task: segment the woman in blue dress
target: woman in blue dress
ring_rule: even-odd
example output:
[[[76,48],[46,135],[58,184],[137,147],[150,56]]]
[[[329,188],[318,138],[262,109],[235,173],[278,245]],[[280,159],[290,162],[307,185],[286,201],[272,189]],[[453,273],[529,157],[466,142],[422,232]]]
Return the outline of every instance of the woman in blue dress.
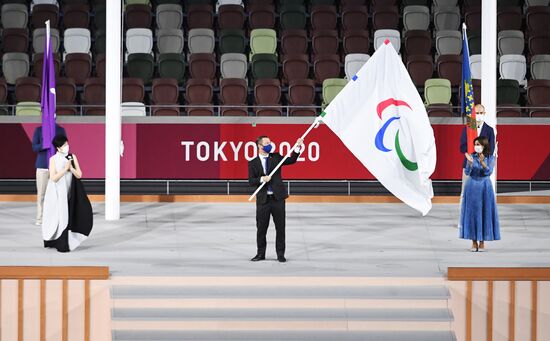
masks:
[[[461,223],[460,238],[472,240],[471,252],[483,251],[485,246],[484,241],[500,240],[500,231],[496,200],[490,176],[493,172],[495,160],[493,155],[487,138],[480,136],[474,140],[474,145],[475,153],[471,154],[466,153],[467,163],[465,169],[465,173],[469,178],[465,185],[463,202],[461,214]]]

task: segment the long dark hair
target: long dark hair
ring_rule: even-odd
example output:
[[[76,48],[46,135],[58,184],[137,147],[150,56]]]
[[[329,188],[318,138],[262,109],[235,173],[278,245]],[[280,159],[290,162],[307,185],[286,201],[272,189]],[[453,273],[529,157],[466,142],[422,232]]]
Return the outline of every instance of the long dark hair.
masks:
[[[476,141],[483,146],[483,153],[485,156],[486,157],[490,156],[492,152],[491,149],[488,138],[483,136],[478,136],[480,137],[475,138],[473,142],[475,143]]]

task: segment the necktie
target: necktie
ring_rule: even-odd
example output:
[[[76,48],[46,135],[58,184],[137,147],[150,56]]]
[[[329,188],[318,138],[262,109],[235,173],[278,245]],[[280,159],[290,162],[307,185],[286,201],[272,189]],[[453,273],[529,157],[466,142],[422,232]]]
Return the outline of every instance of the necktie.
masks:
[[[269,157],[267,157],[265,158],[266,162],[266,175],[269,175]],[[268,183],[267,188],[268,192],[273,192],[272,190],[272,186],[269,184]]]

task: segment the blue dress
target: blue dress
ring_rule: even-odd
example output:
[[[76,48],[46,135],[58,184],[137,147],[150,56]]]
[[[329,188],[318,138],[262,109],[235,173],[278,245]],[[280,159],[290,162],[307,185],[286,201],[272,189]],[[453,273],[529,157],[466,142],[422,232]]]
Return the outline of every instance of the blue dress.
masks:
[[[465,186],[460,222],[461,220],[460,238],[479,241],[491,241],[500,239],[500,232],[498,215],[496,201],[490,176],[493,171],[495,161],[493,156],[486,157],[485,162],[488,168],[483,168],[479,160],[477,153],[473,153],[473,163],[466,162],[465,172],[469,177]]]

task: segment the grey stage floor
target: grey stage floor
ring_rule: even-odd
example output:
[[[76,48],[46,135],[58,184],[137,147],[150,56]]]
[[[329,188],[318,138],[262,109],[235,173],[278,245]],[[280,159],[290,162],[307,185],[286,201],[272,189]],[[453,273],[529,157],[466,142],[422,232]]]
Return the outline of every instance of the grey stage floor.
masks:
[[[281,264],[274,260],[274,229],[271,225],[268,236],[268,261],[256,263],[248,261],[255,253],[255,204],[167,203],[124,203],[121,210],[122,220],[114,222],[104,221],[104,204],[94,204],[95,226],[89,239],[77,250],[68,254],[61,254],[42,247],[40,227],[34,225],[35,206],[31,203],[0,203],[0,265],[108,265],[113,275],[252,276],[443,276],[448,266],[550,266],[550,205],[499,205],[503,240],[488,244],[488,253],[468,253],[469,241],[459,240],[457,227],[458,206],[453,204],[437,204],[425,218],[403,204],[287,204],[287,255],[289,262]]]

